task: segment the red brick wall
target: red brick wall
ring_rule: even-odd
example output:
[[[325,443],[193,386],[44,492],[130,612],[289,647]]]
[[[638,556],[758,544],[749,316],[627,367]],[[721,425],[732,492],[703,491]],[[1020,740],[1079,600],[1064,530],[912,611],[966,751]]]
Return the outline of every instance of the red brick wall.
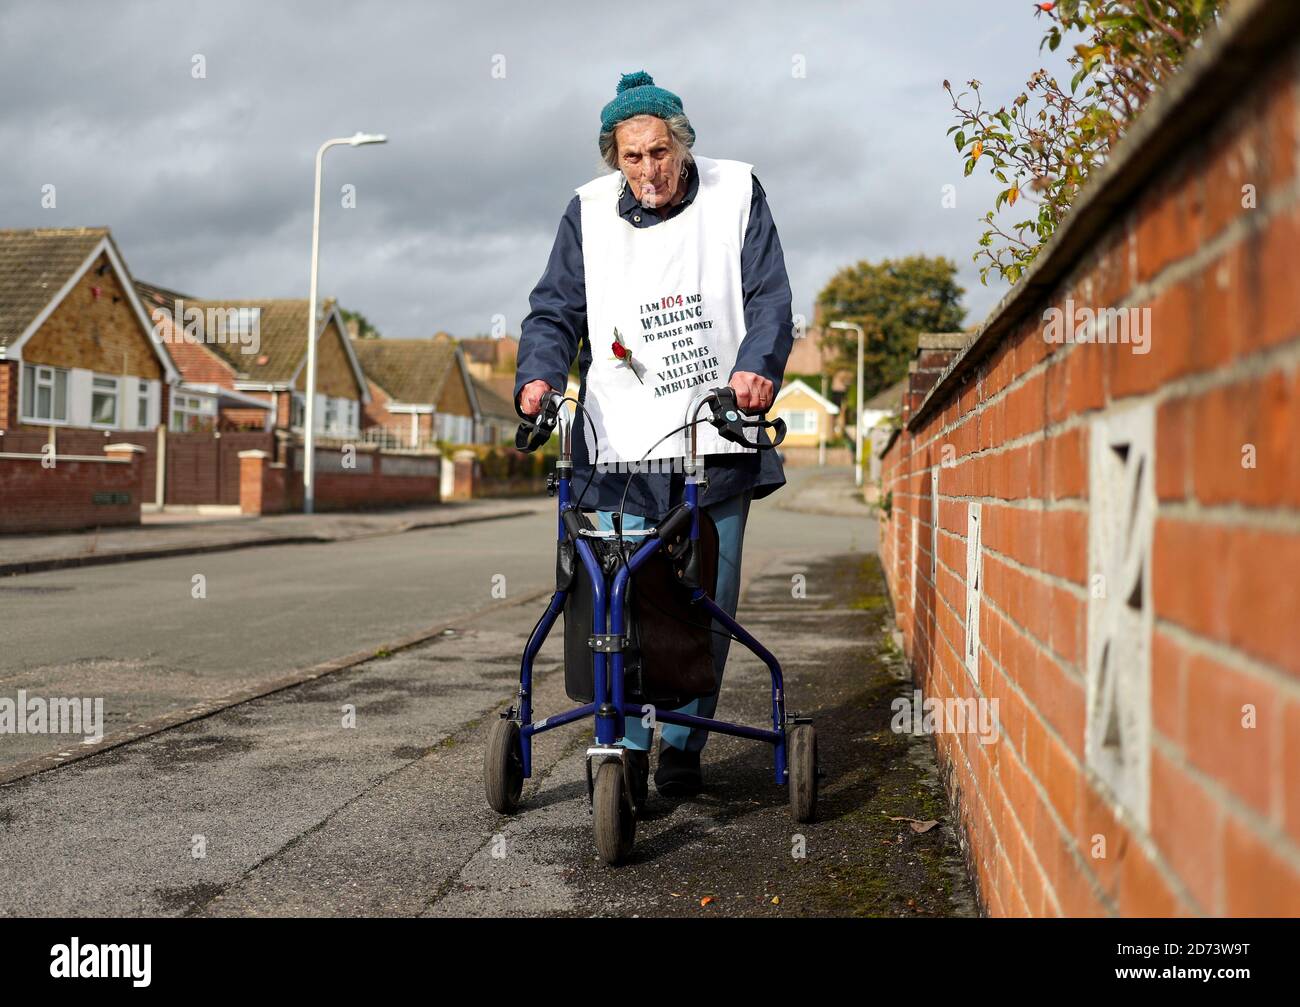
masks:
[[[155,498],[157,454],[157,434],[153,431],[108,431],[77,428],[58,427],[54,429],[57,454],[101,455],[105,445],[112,443],[131,443],[145,448],[145,452],[136,456],[136,465],[141,469],[139,495],[140,503],[153,503]],[[49,440],[49,428],[28,427],[9,431],[0,440],[0,452],[38,453]],[[7,484],[0,478],[0,493],[7,492]]]
[[[338,450],[317,448],[318,466],[315,473],[314,504],[316,510],[359,510],[401,506],[434,504],[440,502],[440,470],[436,459],[432,459],[431,474],[410,474],[401,470],[411,456],[392,456],[377,452],[358,452],[357,459],[369,458],[370,471],[322,471],[326,457],[338,457]],[[293,468],[293,455],[302,451],[296,446],[289,454],[289,464],[272,465],[273,456],[263,459],[241,459],[239,501],[245,513],[275,513],[301,510],[303,503],[302,470]]]
[[[17,426],[19,414],[18,389],[18,363],[14,361],[0,361],[0,431],[6,431]]]
[[[994,915],[1300,915],[1300,648],[1293,637],[1300,618],[1300,204],[1297,158],[1300,116],[1300,52],[1294,49],[1272,67],[1258,66],[1255,87],[1181,155],[1162,164],[1123,206],[1088,208],[1109,215],[1107,229],[970,370],[939,384],[924,414],[910,398],[906,428],[884,455],[882,483],[893,510],[881,522],[881,553],[914,676],[928,697],[998,700],[998,740],[986,746],[972,734],[937,733],[935,743],[984,907]],[[1131,773],[1147,800],[1123,799],[1099,772],[1085,740],[1104,712],[1088,703],[1104,625],[1090,645],[1090,619],[1114,611],[1149,612],[1147,628],[1128,637],[1150,645],[1149,697],[1124,708],[1149,723],[1146,771]],[[1150,353],[1122,344],[1057,344],[1044,340],[1044,309],[1076,305],[1150,308]],[[1152,442],[1148,510],[1130,493],[1091,498],[1108,467],[1129,464],[1100,438],[1146,408],[1153,419]],[[1138,585],[1127,610],[1106,607],[1096,556],[1106,553],[1098,530],[1112,520],[1148,560],[1150,583]],[[981,506],[983,571],[977,680],[966,667],[970,504]],[[1142,660],[1126,651],[1114,663],[1114,674],[1132,676]],[[1242,206],[1245,185],[1254,186],[1255,207]],[[1129,765],[1142,765],[1141,747],[1128,750]]]
[[[167,452],[165,502],[170,505],[239,504],[239,451],[257,448],[275,453],[274,433],[256,432],[227,432],[216,438],[210,433],[167,433]],[[145,448],[145,454],[138,456],[141,469],[140,500],[146,504],[156,502],[157,433],[147,431],[100,431],[75,428],[57,428],[56,442],[58,453],[100,455],[106,443],[133,443]],[[24,430],[7,432],[0,440],[0,451],[38,452],[48,439],[47,430]],[[5,491],[5,484],[0,481],[0,492]]]
[[[410,505],[437,504],[440,500],[440,476],[383,476],[382,471],[375,474],[361,477],[349,474],[323,473],[318,474],[315,493],[317,510],[357,510]],[[295,501],[301,501],[301,482],[296,482],[294,496]]]
[[[61,451],[52,467],[44,467],[40,459],[19,459],[0,456],[0,485],[3,489],[3,505],[0,509],[0,533],[74,530],[102,526],[139,524],[142,495],[142,454],[127,455],[128,461],[75,461],[64,458]],[[131,500],[124,504],[95,504],[92,496],[101,492],[128,493]]]

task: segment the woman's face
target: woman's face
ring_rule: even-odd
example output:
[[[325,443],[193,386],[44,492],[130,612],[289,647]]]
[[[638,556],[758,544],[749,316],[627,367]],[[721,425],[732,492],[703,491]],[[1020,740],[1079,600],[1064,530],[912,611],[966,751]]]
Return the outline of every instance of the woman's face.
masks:
[[[615,128],[615,137],[620,167],[639,202],[646,208],[659,208],[670,204],[677,193],[681,165],[675,156],[667,124],[657,116],[639,115],[624,121]]]

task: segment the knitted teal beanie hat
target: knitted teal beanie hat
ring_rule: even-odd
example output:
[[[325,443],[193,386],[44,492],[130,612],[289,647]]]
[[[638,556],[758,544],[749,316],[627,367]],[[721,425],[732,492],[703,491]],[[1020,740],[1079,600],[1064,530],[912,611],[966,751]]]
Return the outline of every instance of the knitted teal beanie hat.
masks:
[[[623,74],[618,84],[615,98],[603,107],[601,114],[601,134],[610,131],[619,123],[634,116],[648,114],[663,118],[673,115],[685,115],[681,98],[675,94],[654,84],[653,78],[644,70],[631,73]],[[690,144],[694,143],[695,133],[688,121],[687,127],[690,133]]]

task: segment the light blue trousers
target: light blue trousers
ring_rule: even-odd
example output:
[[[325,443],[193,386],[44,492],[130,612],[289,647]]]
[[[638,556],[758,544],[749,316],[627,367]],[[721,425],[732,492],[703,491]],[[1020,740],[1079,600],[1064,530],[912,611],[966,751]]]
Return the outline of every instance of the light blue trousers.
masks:
[[[719,538],[719,555],[717,584],[714,599],[722,610],[734,618],[739,598],[741,561],[744,532],[752,493],[746,492],[705,508],[717,527]],[[679,749],[699,752],[708,739],[708,731],[664,723],[661,734],[662,741]],[[632,749],[648,751],[653,741],[653,730],[644,726],[641,719],[628,716],[625,720],[625,737],[618,743]],[[719,691],[731,640],[719,624],[715,622],[712,646],[714,664]],[[710,718],[715,716],[718,694],[716,690],[712,695],[695,700],[680,708],[678,712]],[[645,528],[645,519],[638,515],[625,514],[623,524],[625,530]],[[613,512],[597,511],[599,530],[611,530]]]

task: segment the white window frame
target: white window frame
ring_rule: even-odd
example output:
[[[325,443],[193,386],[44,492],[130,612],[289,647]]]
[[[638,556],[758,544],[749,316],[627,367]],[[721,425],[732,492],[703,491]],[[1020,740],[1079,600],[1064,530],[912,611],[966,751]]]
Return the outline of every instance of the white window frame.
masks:
[[[137,394],[136,398],[137,406],[136,419],[137,429],[145,430],[149,429],[151,413],[151,390],[149,382],[145,379],[139,379],[137,386]]]
[[[345,397],[328,397],[324,399],[321,433],[338,437],[356,436],[357,426],[355,420],[355,408],[358,403]]]
[[[794,409],[782,414],[787,426],[787,432],[791,434],[818,434],[818,424],[817,411],[813,409]],[[794,421],[796,417],[800,418],[798,424]]]
[[[171,430],[184,433],[199,431],[205,421],[215,418],[204,408],[207,400],[203,397],[180,391],[172,396]],[[197,421],[191,424],[190,420]]]
[[[70,374],[68,369],[45,365],[21,363],[20,421],[53,425],[66,425],[69,421],[69,396]],[[37,409],[40,389],[48,387],[50,394],[50,417],[44,417],[26,412],[25,396],[30,386],[33,409]],[[57,398],[57,383],[61,376],[63,387],[63,414],[60,418],[54,415]]]
[[[117,377],[92,373],[91,388],[90,419],[89,425],[96,429],[120,429],[122,417],[122,398],[121,379]],[[95,420],[95,402],[97,395],[107,394],[106,389],[100,386],[100,382],[111,382],[114,410],[112,422],[100,422]]]

